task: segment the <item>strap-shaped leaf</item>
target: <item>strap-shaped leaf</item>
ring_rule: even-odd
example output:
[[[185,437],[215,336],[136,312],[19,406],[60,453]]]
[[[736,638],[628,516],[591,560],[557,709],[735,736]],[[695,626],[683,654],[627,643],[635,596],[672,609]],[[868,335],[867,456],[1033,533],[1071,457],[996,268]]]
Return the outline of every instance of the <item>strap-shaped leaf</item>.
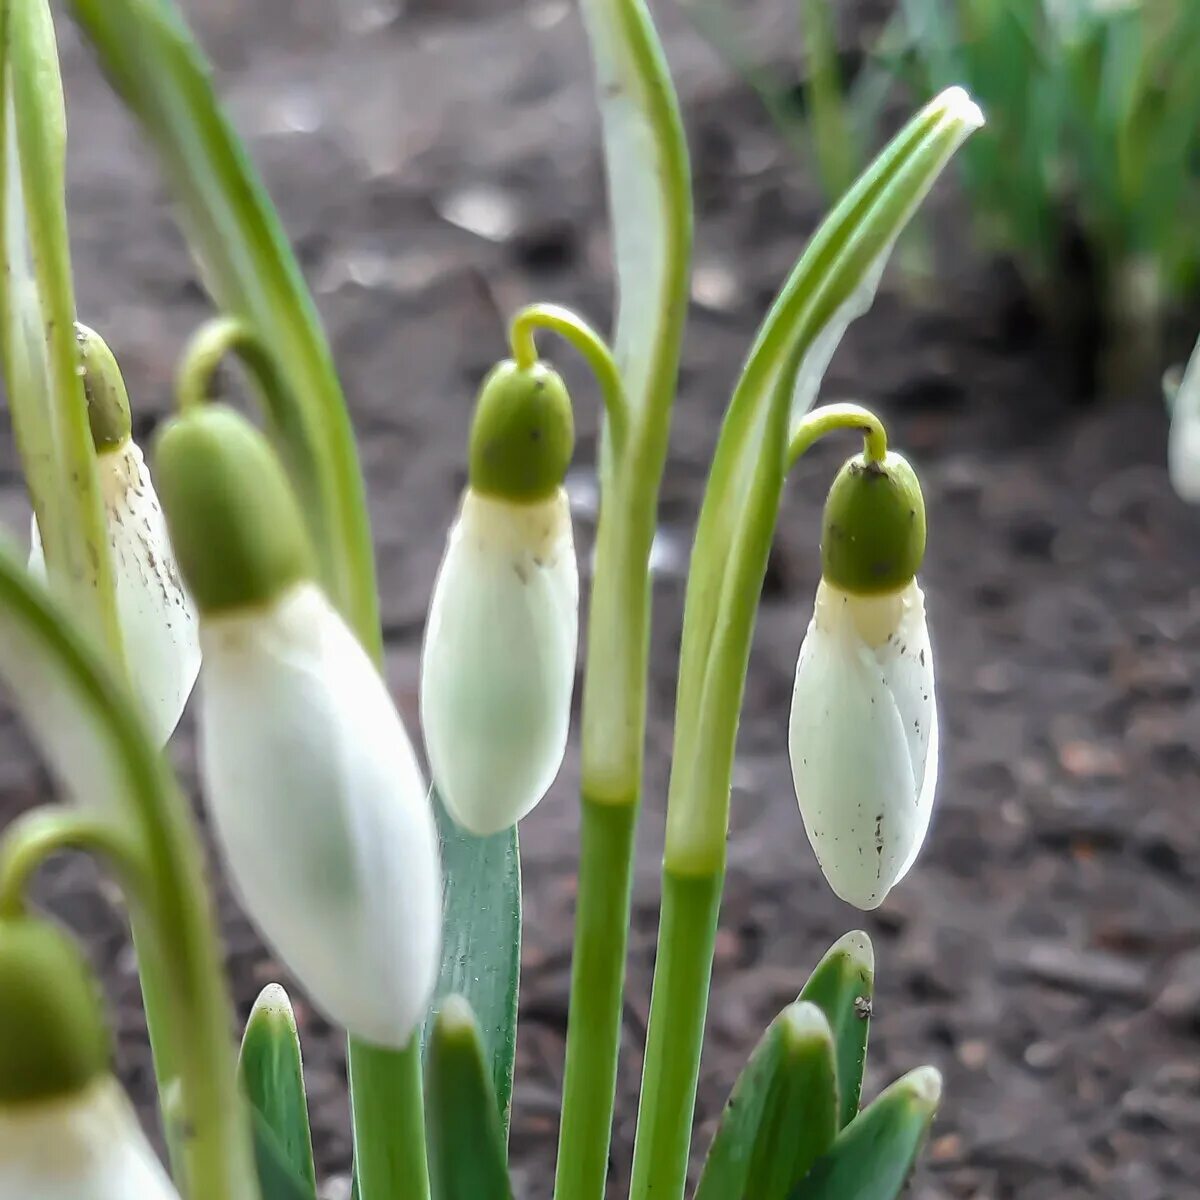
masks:
[[[829,1153],[817,1162],[806,1179],[792,1192],[790,1200],[896,1200],[903,1190],[941,1099],[941,1075],[932,1067],[920,1067],[890,1086],[840,1133]]]
[[[51,584],[83,625],[113,648],[120,647],[107,534],[75,338],[75,305],[70,267],[65,200],[65,118],[55,36],[47,0],[5,0],[0,9],[0,275],[0,353],[14,429],[41,535]]]
[[[478,1027],[468,1003],[460,996],[447,997],[430,1031],[426,1069],[426,1087],[430,1176],[433,1200],[511,1200],[512,1193],[507,1171],[505,1137],[501,1126],[496,1096],[491,1085],[490,1068]]]
[[[265,1115],[258,1108],[251,1109],[255,1162],[261,1200],[316,1200],[315,1186],[298,1172],[295,1163]]]
[[[259,994],[244,1030],[239,1059],[239,1076],[244,1094],[272,1133],[292,1174],[314,1194],[316,1187],[310,1127],[299,1037],[291,1004],[286,992],[279,984],[270,984]]]
[[[614,346],[628,401],[635,414],[643,415],[649,405],[659,409],[658,420],[663,423],[673,395],[679,347],[684,320],[692,219],[687,153],[678,106],[657,38],[642,0],[584,0],[581,9],[589,36],[602,122],[618,289],[618,312]]]
[[[814,1005],[800,1000],[783,1011],[769,1027],[743,1071],[727,1103],[705,1163],[694,1200],[785,1200],[817,1159],[831,1148],[837,1131],[838,1103],[834,1039],[823,1012]]]
[[[186,235],[218,305],[244,322],[263,351],[274,359],[276,393],[264,396],[272,427],[304,507],[321,561],[323,585],[373,654],[380,648],[373,556],[357,453],[341,390],[313,302],[266,191],[214,93],[206,62],[170,0],[72,0],[71,9],[98,52],[103,68],[154,144],[167,179],[180,201]]]
[[[509,1125],[517,1029],[522,907],[520,857],[516,827],[480,839],[456,827],[435,790],[431,796],[438,822],[441,844],[444,908],[442,963],[435,1003],[427,1027],[427,1038],[444,998],[456,995],[466,998],[479,1023],[505,1138]]]
[[[831,1028],[835,1046],[840,1107],[838,1125],[843,1128],[857,1115],[865,1069],[874,984],[874,955],[869,937],[863,931],[851,931],[837,941],[824,956],[801,991],[799,998],[816,1005],[824,1014]]]

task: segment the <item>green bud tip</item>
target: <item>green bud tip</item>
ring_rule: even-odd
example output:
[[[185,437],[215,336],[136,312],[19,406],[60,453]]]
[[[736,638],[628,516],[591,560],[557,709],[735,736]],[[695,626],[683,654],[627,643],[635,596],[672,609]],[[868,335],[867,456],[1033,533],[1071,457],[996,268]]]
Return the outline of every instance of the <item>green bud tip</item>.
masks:
[[[266,604],[295,583],[313,577],[312,552],[299,508],[286,474],[269,442],[249,421],[227,406],[213,403],[173,419],[163,429],[156,442],[156,480],[174,551],[184,578],[201,612],[207,615]]]
[[[72,939],[49,922],[26,916],[0,919],[0,1107],[38,1102],[75,1094],[109,1070],[110,1044],[102,1013],[99,992],[82,955]]]
[[[915,473],[903,456],[889,451],[882,461],[869,461],[862,454],[849,459],[839,472],[829,492],[824,511],[821,551],[824,578],[832,585],[850,594],[875,595],[902,590],[915,576],[922,563],[926,542],[926,515],[921,489]]]
[[[99,452],[117,449],[131,436],[132,428],[128,396],[120,370],[114,356],[100,335],[88,327],[78,323],[75,327],[90,427],[95,448]]]
[[[525,368],[510,359],[498,364],[484,381],[477,404],[470,437],[469,456],[469,482],[472,490],[515,502],[532,503],[549,498],[561,486],[574,450],[574,428],[571,401],[560,375],[539,361]]]

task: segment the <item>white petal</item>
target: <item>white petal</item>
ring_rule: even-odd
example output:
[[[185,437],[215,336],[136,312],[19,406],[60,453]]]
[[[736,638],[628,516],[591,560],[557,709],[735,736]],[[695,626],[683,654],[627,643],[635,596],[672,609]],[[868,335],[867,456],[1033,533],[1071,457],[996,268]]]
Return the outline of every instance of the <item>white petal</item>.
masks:
[[[128,441],[122,446],[99,455],[97,461],[106,513],[115,580],[118,618],[133,687],[159,744],[165,744],[177,724],[201,666],[196,611],[181,582],[161,508],[141,452],[134,442]],[[34,519],[31,534],[30,571],[44,578],[45,570],[40,532]]]
[[[1170,480],[1179,497],[1189,503],[1200,503],[1200,343],[1198,341],[1174,397],[1168,447],[1168,461]]]
[[[142,1132],[123,1092],[113,1079],[107,1078],[66,1099],[29,1105],[0,1107],[0,1200],[179,1200],[178,1194]]]
[[[229,869],[246,910],[322,1012],[360,1038],[379,1045],[402,1047],[426,1011],[439,966],[441,899],[436,829],[423,780],[405,729],[381,678],[354,636],[314,584],[300,584],[267,608],[204,619],[200,630],[206,665],[201,679],[202,761],[208,803]]]
[[[814,616],[799,655],[789,731],[789,746],[798,801],[810,842],[831,887],[843,899],[861,908],[875,908],[912,865],[928,827],[936,779],[937,733],[932,660],[920,589],[914,582],[900,594],[866,600],[846,595],[822,581]]]
[[[432,599],[422,660],[421,716],[433,777],[450,813],[460,825],[480,836],[506,828],[527,814],[545,794],[560,769],[567,740],[578,636],[578,576],[566,492],[537,505],[518,505],[468,492],[451,533]]]

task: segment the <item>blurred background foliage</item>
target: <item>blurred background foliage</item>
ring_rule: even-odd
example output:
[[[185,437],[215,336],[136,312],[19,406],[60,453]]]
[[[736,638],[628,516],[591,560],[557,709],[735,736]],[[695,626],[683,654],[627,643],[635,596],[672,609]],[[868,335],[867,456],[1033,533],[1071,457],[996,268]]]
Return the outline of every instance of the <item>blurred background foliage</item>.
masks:
[[[1074,384],[1083,397],[1148,387],[1165,368],[1164,327],[1173,315],[1195,310],[1200,299],[1200,2],[1190,0],[898,0],[877,25],[859,23],[851,32],[838,0],[770,0],[795,7],[797,40],[768,61],[757,58],[740,40],[737,0],[684,0],[699,29],[755,90],[785,137],[810,162],[830,200],[841,193],[882,138],[883,111],[898,94],[911,102],[954,82],[964,85],[984,107],[989,124],[965,149],[958,162],[979,248],[1012,263],[1042,326],[1077,363]],[[919,232],[897,260],[915,286],[929,270]]]

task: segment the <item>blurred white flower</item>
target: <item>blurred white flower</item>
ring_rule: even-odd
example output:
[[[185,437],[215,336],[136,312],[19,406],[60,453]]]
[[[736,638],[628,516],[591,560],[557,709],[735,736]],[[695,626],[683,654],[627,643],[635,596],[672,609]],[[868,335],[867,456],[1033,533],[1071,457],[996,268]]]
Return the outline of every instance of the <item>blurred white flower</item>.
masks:
[[[1179,497],[1190,504],[1200,503],[1200,342],[1198,342],[1190,360],[1177,385],[1173,389],[1164,381],[1171,409],[1171,421],[1168,445],[1168,466],[1171,483]]]
[[[176,727],[199,672],[200,655],[195,608],[182,583],[159,502],[140,448],[129,438],[117,446],[99,451],[96,460],[107,522],[115,582],[118,616],[131,682],[154,737],[164,745]],[[32,519],[29,570],[43,580],[47,571],[37,518]]]
[[[178,1194],[141,1130],[133,1110],[116,1080],[105,1074],[80,1091],[32,1104],[0,1105],[0,1200],[179,1200]]]
[[[421,716],[434,782],[456,823],[478,836],[493,833],[516,823],[542,799],[561,767],[567,739],[578,638],[578,575],[567,494],[560,488],[546,500],[522,504],[467,489],[436,581],[426,631],[421,674]]]
[[[820,866],[836,895],[862,909],[876,908],[914,863],[928,830],[937,778],[938,728],[932,656],[921,590],[914,579],[900,591],[871,596],[849,595],[823,580],[818,591],[814,614],[799,655],[789,729],[789,746],[794,782],[804,824]]]
[[[387,1047],[404,1047],[428,1008],[439,966],[441,890],[437,835],[425,785],[408,737],[382,679],[360,644],[314,583],[301,581],[265,604],[204,614],[200,628],[205,664],[201,679],[202,765],[207,801],[233,882],[251,918],[325,1015],[365,1041]]]

